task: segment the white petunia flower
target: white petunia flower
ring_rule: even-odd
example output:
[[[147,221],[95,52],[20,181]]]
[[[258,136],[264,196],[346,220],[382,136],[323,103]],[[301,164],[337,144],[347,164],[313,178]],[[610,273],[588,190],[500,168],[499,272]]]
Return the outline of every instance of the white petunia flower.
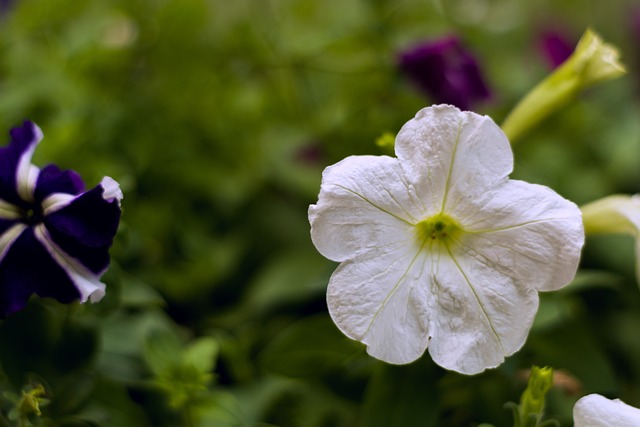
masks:
[[[635,427],[640,426],[640,410],[625,403],[618,399],[611,400],[597,394],[590,394],[579,399],[576,403],[573,410],[574,424],[575,427]]]
[[[445,368],[471,375],[496,365],[523,346],[538,306],[537,291],[556,290],[574,279],[584,238],[580,211],[576,206],[546,187],[508,179],[514,162],[508,139],[490,118],[444,105],[423,109],[399,131],[395,146],[396,158],[385,156],[351,156],[324,170],[318,203],[309,207],[312,240],[321,255],[341,263],[330,279],[327,296],[329,311],[335,323],[348,337],[366,343],[369,354],[389,363],[402,364],[414,361],[428,349],[435,362]]]

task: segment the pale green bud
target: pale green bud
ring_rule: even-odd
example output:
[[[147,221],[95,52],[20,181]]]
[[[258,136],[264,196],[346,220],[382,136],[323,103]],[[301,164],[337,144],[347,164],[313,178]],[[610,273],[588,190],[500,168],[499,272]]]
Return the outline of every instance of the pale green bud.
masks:
[[[549,367],[540,368],[536,366],[532,366],[527,388],[523,393],[521,397],[520,408],[521,420],[528,420],[533,414],[538,421],[542,417],[544,409],[546,394],[552,386],[553,382],[553,369]]]
[[[563,72],[577,74],[580,79],[580,85],[584,88],[603,81],[619,77],[626,73],[626,69],[619,59],[619,53],[616,47],[603,42],[601,38],[591,30],[587,29],[578,44],[573,55],[567,61],[561,65],[559,72],[564,68],[568,68],[568,70]]]
[[[516,106],[505,120],[501,127],[512,143],[518,139],[548,116],[569,102],[580,92],[598,83],[619,77],[626,73],[624,65],[620,62],[618,49],[614,46],[606,43],[592,30],[587,29],[581,38],[572,55],[551,74],[530,91]]]
[[[585,231],[588,234],[627,234],[636,237],[640,235],[640,194],[632,196],[628,195],[614,195],[603,198],[584,205],[580,208],[582,212]]]
[[[603,198],[587,204],[581,207],[583,218],[583,222],[586,234],[626,234],[635,237],[636,249],[636,279],[640,286],[640,193],[632,196],[628,195],[614,195]]]

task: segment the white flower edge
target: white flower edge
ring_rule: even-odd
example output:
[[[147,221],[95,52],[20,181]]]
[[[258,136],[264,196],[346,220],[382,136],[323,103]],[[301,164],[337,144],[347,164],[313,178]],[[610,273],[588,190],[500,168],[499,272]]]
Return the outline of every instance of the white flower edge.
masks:
[[[119,183],[109,176],[105,176],[102,180],[100,184],[103,189],[103,199],[110,203],[116,199],[119,207],[121,202],[123,198],[123,193],[120,187]]]
[[[574,427],[636,427],[640,426],[640,409],[631,406],[618,399],[611,400],[597,394],[590,394],[579,399],[576,403],[573,409]]]

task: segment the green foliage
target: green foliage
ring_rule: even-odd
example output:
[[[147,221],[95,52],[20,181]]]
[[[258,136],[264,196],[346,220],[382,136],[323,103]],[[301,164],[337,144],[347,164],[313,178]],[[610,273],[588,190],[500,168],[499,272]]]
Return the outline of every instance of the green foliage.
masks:
[[[640,407],[640,341],[636,339],[640,308],[631,238],[589,237],[578,279],[562,291],[543,295],[535,325],[524,348],[500,367],[470,378],[441,370],[426,357],[406,367],[379,364],[336,328],[326,312],[325,289],[335,265],[321,257],[310,242],[307,207],[316,200],[323,168],[351,154],[387,154],[390,137],[419,109],[433,102],[416,91],[395,68],[397,51],[420,41],[454,33],[476,54],[495,96],[475,110],[500,122],[523,95],[550,72],[537,50],[537,37],[551,18],[576,40],[588,25],[620,49],[629,76],[592,89],[548,119],[515,146],[515,178],[550,186],[579,205],[610,194],[639,192],[640,170],[637,38],[627,24],[635,2],[512,2],[508,1],[250,0],[17,0],[0,18],[0,129],[8,130],[27,118],[36,121],[46,134],[34,161],[79,171],[91,187],[107,174],[121,183],[124,193],[123,220],[112,251],[112,266],[104,277],[108,294],[99,305],[65,305],[35,298],[27,308],[0,323],[0,426],[11,426],[12,401],[42,386],[49,403],[28,421],[40,426],[238,426],[265,427],[436,426],[511,425],[503,402],[516,400],[524,385],[520,374],[532,365],[551,366],[574,381],[572,388],[557,384],[547,394],[545,414],[570,427],[572,404],[583,394],[598,391]]]
[[[381,427],[389,425],[419,425],[423,427],[438,426],[439,403],[438,390],[434,388],[426,388],[424,384],[434,380],[435,368],[423,360],[406,367],[401,367],[380,364],[374,372],[368,386],[363,406],[362,427]]]
[[[180,410],[184,409],[197,400],[205,392],[212,381],[212,370],[215,366],[218,349],[218,344],[213,338],[207,337],[199,338],[184,349],[179,339],[171,333],[166,331],[156,331],[150,335],[145,343],[144,353],[146,362],[154,376],[153,386],[158,388],[167,395],[169,406]]]

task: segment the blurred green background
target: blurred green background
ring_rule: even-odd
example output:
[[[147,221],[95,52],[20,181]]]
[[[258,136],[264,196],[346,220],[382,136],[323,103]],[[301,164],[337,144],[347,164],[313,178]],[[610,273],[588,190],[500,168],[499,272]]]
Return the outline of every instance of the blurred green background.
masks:
[[[630,237],[588,238],[580,273],[574,283],[559,292],[543,295],[539,314],[525,347],[498,368],[470,377],[442,370],[427,356],[408,366],[389,366],[366,355],[363,346],[344,337],[327,317],[325,289],[335,265],[318,254],[310,241],[306,207],[317,200],[322,169],[351,154],[383,154],[374,141],[385,132],[394,133],[420,109],[437,101],[422,94],[396,69],[398,52],[419,42],[456,34],[476,57],[494,96],[474,108],[499,122],[529,89],[550,72],[538,44],[543,31],[558,30],[574,44],[588,25],[620,48],[629,75],[586,92],[515,146],[515,178],[547,185],[579,204],[615,193],[640,193],[640,5],[637,1],[521,0],[224,0],[4,0],[0,20],[0,128],[6,132],[27,118],[36,122],[46,135],[35,156],[35,164],[55,163],[78,171],[92,187],[106,174],[120,182],[124,192],[122,223],[112,253],[112,267],[104,278],[109,290],[100,305],[69,306],[38,299],[0,325],[1,411],[6,417],[22,391],[44,384],[50,402],[32,424],[52,426],[314,426],[473,426],[486,421],[500,427],[512,425],[504,402],[519,400],[531,364],[554,366],[561,374],[549,397],[547,413],[570,427],[573,402],[585,393],[598,392],[640,407],[640,292],[634,276],[634,245]]]

